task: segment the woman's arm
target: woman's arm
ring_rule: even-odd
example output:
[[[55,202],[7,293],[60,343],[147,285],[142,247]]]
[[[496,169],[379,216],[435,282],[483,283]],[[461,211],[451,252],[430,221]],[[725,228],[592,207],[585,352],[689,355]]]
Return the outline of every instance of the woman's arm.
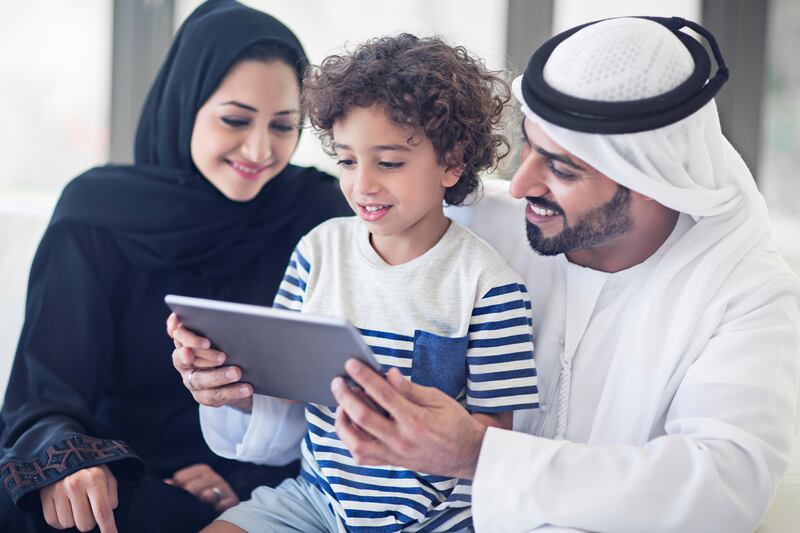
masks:
[[[114,340],[111,308],[107,297],[108,289],[97,270],[98,266],[94,258],[98,235],[89,228],[51,227],[46,231],[35,256],[29,280],[25,320],[7,390],[0,423],[0,441],[2,448],[1,477],[10,497],[20,507],[30,509],[39,505],[38,490],[58,483],[81,471],[108,464],[114,483],[107,476],[91,476],[86,483],[77,484],[85,494],[102,481],[110,488],[119,477],[123,481],[138,480],[144,473],[144,464],[124,442],[100,437],[100,427],[92,414],[100,393],[109,384]]]

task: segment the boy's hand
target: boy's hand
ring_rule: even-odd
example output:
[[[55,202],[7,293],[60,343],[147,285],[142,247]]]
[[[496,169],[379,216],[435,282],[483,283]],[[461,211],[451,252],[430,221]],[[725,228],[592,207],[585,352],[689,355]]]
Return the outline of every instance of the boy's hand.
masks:
[[[486,426],[449,396],[435,388],[413,384],[396,369],[392,369],[384,379],[356,359],[350,359],[345,368],[350,377],[380,406],[389,414],[389,418],[372,409],[351,390],[341,377],[332,381],[332,391],[339,405],[336,418],[336,431],[359,465],[392,465],[433,474],[468,479],[473,478]]]

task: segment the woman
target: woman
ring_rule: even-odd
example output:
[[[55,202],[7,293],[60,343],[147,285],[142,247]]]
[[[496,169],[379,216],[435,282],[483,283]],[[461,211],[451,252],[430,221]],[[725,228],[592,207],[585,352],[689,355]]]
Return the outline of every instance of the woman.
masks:
[[[287,164],[300,136],[299,91],[306,58],[298,39],[276,19],[230,0],[211,0],[201,5],[182,25],[145,103],[136,137],[135,165],[97,167],[74,180],[65,189],[39,247],[31,271],[25,320],[2,412],[0,474],[8,494],[0,498],[3,525],[14,530],[41,530],[45,523],[57,528],[146,531],[199,529],[258,485],[273,484],[294,473],[292,468],[257,467],[219,458],[207,448],[200,431],[195,402],[171,372],[170,340],[163,332],[164,294],[172,293],[268,305],[272,301],[293,248],[301,236],[325,219],[350,213],[333,178],[317,171]],[[27,516],[14,510],[11,501],[20,509],[37,511]]]

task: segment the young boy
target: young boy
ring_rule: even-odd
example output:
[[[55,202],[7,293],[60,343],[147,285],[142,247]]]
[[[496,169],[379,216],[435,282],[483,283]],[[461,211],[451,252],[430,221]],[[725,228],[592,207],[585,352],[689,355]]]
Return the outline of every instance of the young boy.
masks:
[[[345,318],[357,326],[386,371],[393,366],[414,382],[439,388],[457,399],[483,423],[510,429],[513,410],[535,408],[538,403],[528,294],[521,281],[490,246],[444,216],[443,201],[458,205],[479,186],[478,172],[494,166],[507,150],[498,130],[507,94],[506,85],[460,48],[452,48],[436,38],[421,39],[407,34],[368,42],[348,55],[329,57],[304,80],[307,112],[328,150],[339,158],[341,188],[357,216],[330,220],[310,232],[297,246],[273,305],[302,312]],[[308,430],[302,445],[303,467],[301,476],[272,489],[264,487],[254,490],[252,499],[225,512],[208,530],[231,530],[230,523],[249,531],[460,531],[471,528],[470,483],[390,466],[360,467],[334,432],[335,406],[307,405]]]

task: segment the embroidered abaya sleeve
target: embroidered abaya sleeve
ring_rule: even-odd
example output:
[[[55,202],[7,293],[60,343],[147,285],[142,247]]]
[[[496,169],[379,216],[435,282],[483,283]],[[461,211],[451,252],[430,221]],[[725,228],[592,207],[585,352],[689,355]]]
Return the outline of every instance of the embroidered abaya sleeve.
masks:
[[[110,379],[114,353],[113,314],[108,296],[112,284],[108,272],[113,270],[110,253],[99,253],[98,233],[94,230],[63,225],[51,225],[45,234],[34,259],[29,281],[25,320],[9,382],[0,420],[2,451],[0,474],[4,486],[15,503],[22,508],[30,508],[38,499],[24,497],[83,468],[108,463],[120,483],[132,481],[143,475],[144,465],[125,442],[105,437],[103,426],[93,415],[104,392],[115,386]]]

